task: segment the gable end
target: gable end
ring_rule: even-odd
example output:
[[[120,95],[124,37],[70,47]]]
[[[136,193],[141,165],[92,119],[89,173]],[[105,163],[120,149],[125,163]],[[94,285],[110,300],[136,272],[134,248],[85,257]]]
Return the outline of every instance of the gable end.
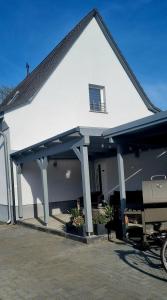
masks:
[[[95,18],[103,33],[122,66],[148,109],[149,110],[154,113],[158,112],[161,110],[153,105],[141,86],[128,64],[118,47],[102,18],[96,9],[93,9],[88,15],[83,18],[51,52],[22,82],[9,94],[0,106],[0,112],[4,112],[12,110],[24,105],[29,104],[45,83],[70,49],[93,18]]]

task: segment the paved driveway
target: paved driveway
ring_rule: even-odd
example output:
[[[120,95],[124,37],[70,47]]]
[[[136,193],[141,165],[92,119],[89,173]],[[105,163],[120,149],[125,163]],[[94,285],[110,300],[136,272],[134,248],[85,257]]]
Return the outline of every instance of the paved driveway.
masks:
[[[116,244],[105,241],[90,245],[85,245],[77,242],[53,235],[17,226],[12,226],[0,225],[0,299],[3,300],[45,299],[73,299],[86,300],[101,299],[105,300],[110,299],[133,299],[131,300],[140,299],[158,300],[167,299],[167,273],[161,268],[159,258],[157,253],[142,253],[129,246],[120,243]]]

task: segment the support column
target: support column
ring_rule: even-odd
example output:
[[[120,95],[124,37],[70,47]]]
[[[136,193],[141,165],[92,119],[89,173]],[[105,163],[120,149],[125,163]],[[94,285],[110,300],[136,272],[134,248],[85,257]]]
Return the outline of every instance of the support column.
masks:
[[[124,164],[122,152],[122,148],[121,145],[118,145],[117,148],[117,153],[118,171],[119,182],[120,196],[120,219],[122,227],[122,234],[124,238],[126,234],[125,220],[124,211],[125,213],[126,203],[126,198],[125,181],[124,168]]]
[[[23,212],[22,197],[21,179],[22,169],[22,164],[17,164],[16,167],[16,171],[17,183],[17,187],[18,203],[18,216],[19,218],[23,218]]]
[[[91,200],[90,182],[89,169],[88,153],[88,149],[87,146],[81,145],[80,147],[80,151],[77,147],[73,147],[73,149],[74,151],[81,163],[82,184],[83,191],[84,207],[85,213],[85,217],[86,231],[89,236],[93,231],[92,213]]]
[[[48,225],[49,217],[49,207],[48,192],[48,188],[47,173],[48,161],[47,157],[45,157],[43,158],[37,159],[38,166],[40,167],[42,183],[43,197],[44,214],[44,222],[46,226]]]

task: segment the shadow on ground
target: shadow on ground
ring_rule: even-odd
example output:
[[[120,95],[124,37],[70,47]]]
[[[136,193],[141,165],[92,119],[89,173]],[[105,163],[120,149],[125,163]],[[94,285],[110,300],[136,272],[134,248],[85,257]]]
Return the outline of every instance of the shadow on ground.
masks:
[[[132,250],[115,250],[116,253],[120,258],[122,260],[129,266],[134,269],[144,274],[162,281],[167,282],[167,273],[163,268],[160,257],[160,248],[158,247],[154,247],[146,251],[141,251],[132,246]]]

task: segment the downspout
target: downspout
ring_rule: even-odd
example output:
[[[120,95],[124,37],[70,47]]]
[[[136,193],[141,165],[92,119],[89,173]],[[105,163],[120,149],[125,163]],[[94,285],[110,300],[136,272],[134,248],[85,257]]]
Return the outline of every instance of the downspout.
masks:
[[[11,198],[10,177],[9,165],[8,154],[9,156],[8,149],[8,145],[6,136],[4,132],[0,131],[0,136],[4,137],[3,138],[4,144],[4,149],[5,165],[6,176],[7,192],[8,209],[8,219],[7,224],[10,224],[12,221],[12,217],[11,202]]]

